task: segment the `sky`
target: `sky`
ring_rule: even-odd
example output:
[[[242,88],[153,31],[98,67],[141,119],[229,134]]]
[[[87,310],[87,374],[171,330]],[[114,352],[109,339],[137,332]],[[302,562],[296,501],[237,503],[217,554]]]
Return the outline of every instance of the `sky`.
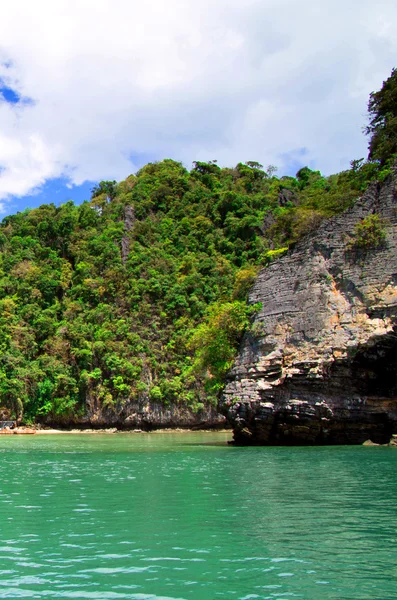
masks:
[[[148,162],[169,158],[181,161],[189,169],[193,160],[217,160],[222,167],[253,160],[277,166],[279,174],[293,174],[305,164],[328,175],[348,168],[351,159],[367,156],[367,141],[362,131],[367,121],[366,112],[369,92],[379,89],[397,63],[397,3],[393,0],[234,0],[83,0],[3,0],[0,24],[0,217],[48,202],[59,204],[71,199],[79,203],[90,196],[90,190],[100,179],[122,180]]]

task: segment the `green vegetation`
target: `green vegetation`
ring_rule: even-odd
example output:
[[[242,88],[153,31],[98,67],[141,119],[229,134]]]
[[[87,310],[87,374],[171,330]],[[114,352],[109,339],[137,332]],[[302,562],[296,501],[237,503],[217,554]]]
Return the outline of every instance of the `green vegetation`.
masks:
[[[195,358],[192,368],[192,372],[203,373],[207,372],[206,389],[209,393],[217,392],[223,388],[224,377],[231,367],[234,359],[236,349],[244,331],[249,327],[249,316],[261,307],[257,305],[247,307],[246,302],[234,301],[210,306],[204,321],[196,328],[188,346],[195,351]]]
[[[48,418],[57,421],[98,409],[121,412],[130,401],[148,399],[165,404],[180,403],[198,410],[207,403],[215,402],[244,331],[250,326],[250,316],[257,307],[248,307],[245,299],[259,269],[280,256],[298,239],[317,228],[323,219],[342,212],[358,198],[369,183],[388,173],[388,161],[373,150],[369,161],[352,161],[350,170],[327,177],[304,166],[295,177],[276,177],[273,166],[264,171],[262,165],[252,161],[229,168],[220,168],[215,161],[194,163],[191,172],[172,159],[148,165],[122,182],[102,181],[92,191],[92,199],[76,207],[71,201],[58,207],[52,203],[5,218],[0,227],[0,404],[28,422]],[[373,215],[358,226],[355,243],[361,246],[381,241],[382,228]],[[396,118],[387,116],[382,122],[373,120],[367,130],[375,136]],[[377,100],[371,111],[383,109],[383,104]]]
[[[397,155],[397,70],[393,69],[391,75],[383,84],[381,90],[371,93],[368,105],[368,111],[370,118],[369,124],[366,128],[366,134],[371,136],[369,147],[369,159],[380,162],[381,166],[390,165],[391,160]]]
[[[278,248],[274,250],[270,250],[270,249],[265,252],[263,256],[263,262],[264,266],[268,266],[270,263],[284,255],[288,250],[288,246],[284,247]]]
[[[380,247],[385,243],[386,235],[384,224],[378,214],[370,214],[359,222],[355,227],[353,238],[348,244],[348,249],[366,249],[366,250]]]

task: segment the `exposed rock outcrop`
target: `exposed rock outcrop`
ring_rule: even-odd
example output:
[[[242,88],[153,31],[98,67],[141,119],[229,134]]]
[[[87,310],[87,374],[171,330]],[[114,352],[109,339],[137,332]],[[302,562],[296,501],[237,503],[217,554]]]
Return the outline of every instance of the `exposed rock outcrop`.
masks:
[[[397,172],[381,185],[373,185],[354,206],[343,214],[324,222],[317,231],[300,241],[293,250],[261,272],[250,294],[250,303],[262,302],[262,308],[255,318],[251,332],[244,337],[239,355],[231,372],[219,407],[234,427],[235,442],[249,444],[329,444],[362,443],[367,439],[386,444],[397,429]],[[352,242],[357,224],[370,213],[379,214],[387,236],[385,242],[378,247],[356,248]]]
[[[125,207],[124,218],[124,234],[122,238],[121,245],[121,251],[122,261],[124,265],[128,258],[129,253],[130,249],[130,240],[129,235],[134,225],[135,221],[135,217],[134,210],[133,206],[128,205]]]
[[[288,205],[289,204],[296,204],[298,203],[298,199],[294,193],[294,192],[286,188],[281,188],[278,195],[277,202],[279,206],[284,207]]]
[[[43,417],[41,423],[42,425],[60,428],[66,427],[91,428],[97,429],[115,427],[120,430],[127,430],[138,428],[147,431],[166,428],[195,429],[220,429],[228,426],[224,416],[218,413],[214,407],[203,408],[196,411],[185,405],[170,404],[166,406],[160,403],[153,402],[146,398],[125,403],[120,408],[114,407],[105,407],[98,402],[91,402],[87,407],[87,411],[84,415],[74,414]]]

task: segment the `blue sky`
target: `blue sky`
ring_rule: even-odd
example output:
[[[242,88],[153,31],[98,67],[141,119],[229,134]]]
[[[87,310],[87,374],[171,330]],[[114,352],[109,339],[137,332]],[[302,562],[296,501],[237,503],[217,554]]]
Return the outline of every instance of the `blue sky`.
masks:
[[[4,216],[25,210],[27,208],[36,208],[42,204],[53,203],[57,206],[71,200],[75,203],[79,204],[86,200],[90,200],[90,193],[96,182],[86,182],[78,186],[71,185],[69,181],[62,178],[51,179],[44,183],[36,193],[32,194],[27,194],[20,197],[16,196],[11,196],[8,201],[6,206],[6,210],[0,218]]]
[[[0,81],[0,94],[4,100],[8,103],[13,104],[17,104],[21,99],[18,93],[14,90],[8,87]]]
[[[278,166],[278,174],[293,174],[305,164],[328,174],[348,168],[350,160],[367,156],[367,141],[363,134],[369,92],[379,89],[397,62],[397,5],[394,0],[349,0],[244,0],[203,0],[199,3],[188,0],[149,0],[143,3],[137,0],[59,0],[53,2],[17,0],[3,4],[0,25],[0,216],[51,201],[57,204],[72,199],[77,202],[89,198],[90,189],[100,180],[121,180],[149,161],[173,157],[189,168],[194,160],[216,160],[225,167],[249,160]]]
[[[36,208],[42,204],[51,203],[58,205],[66,202],[72,200],[77,204],[90,199],[90,193],[95,183],[88,181],[78,186],[71,184],[69,180],[62,177],[53,179],[49,179],[38,189],[34,193],[21,196],[9,196],[6,209],[2,216],[25,210],[27,208]],[[7,103],[13,105],[17,105],[21,103],[26,104],[28,101],[20,96],[19,93],[6,85],[0,79],[0,97]]]

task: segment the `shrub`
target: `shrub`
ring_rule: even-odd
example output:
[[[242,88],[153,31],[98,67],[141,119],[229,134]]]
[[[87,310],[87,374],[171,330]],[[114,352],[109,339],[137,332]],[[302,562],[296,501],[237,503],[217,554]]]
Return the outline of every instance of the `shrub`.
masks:
[[[151,400],[155,401],[156,402],[161,402],[163,399],[163,395],[161,390],[160,387],[156,386],[153,386],[150,390],[149,395]]]
[[[366,217],[356,224],[353,235],[353,239],[348,243],[348,249],[367,249],[381,247],[384,243],[386,238],[385,225],[384,223],[377,214],[371,214]]]
[[[231,367],[238,347],[245,330],[249,327],[251,314],[260,309],[260,305],[247,306],[245,302],[236,301],[224,303],[216,303],[210,307],[204,320],[193,332],[189,342],[190,349],[194,351],[193,371],[197,373],[207,373],[207,390],[216,393],[223,388],[225,375]]]
[[[282,256],[288,251],[288,247],[283,247],[273,250],[268,250],[264,253],[263,258],[263,263],[266,267],[267,266],[272,262],[276,260]]]

